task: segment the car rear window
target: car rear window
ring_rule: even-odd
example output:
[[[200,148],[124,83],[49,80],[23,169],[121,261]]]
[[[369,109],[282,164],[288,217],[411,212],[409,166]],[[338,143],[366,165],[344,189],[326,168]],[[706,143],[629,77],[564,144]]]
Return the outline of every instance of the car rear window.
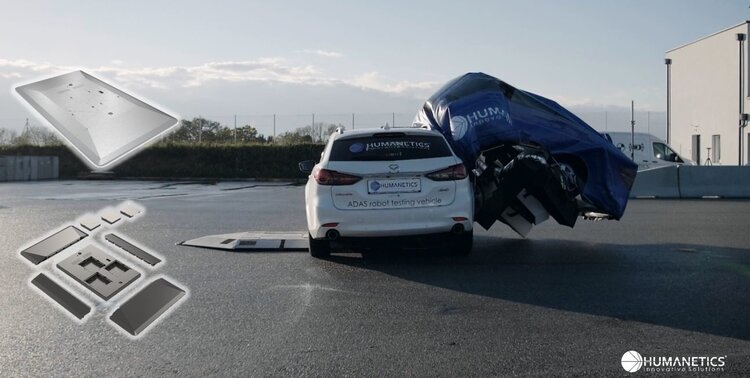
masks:
[[[435,135],[410,135],[397,132],[393,133],[380,133],[370,136],[339,140],[334,142],[329,160],[334,161],[373,161],[396,160],[406,160],[432,158],[452,156],[450,149],[443,137]]]

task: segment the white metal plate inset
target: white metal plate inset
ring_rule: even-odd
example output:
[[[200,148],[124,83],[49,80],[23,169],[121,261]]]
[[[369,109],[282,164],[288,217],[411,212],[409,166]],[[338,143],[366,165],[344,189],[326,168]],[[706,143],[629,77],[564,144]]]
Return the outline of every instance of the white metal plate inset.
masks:
[[[75,71],[67,74],[16,87],[17,93],[58,130],[62,135],[88,162],[94,168],[100,169],[111,165],[126,155],[137,150],[153,139],[177,125],[176,118],[82,71]]]
[[[280,232],[262,231],[252,231],[250,232],[244,232],[228,234],[211,235],[185,241],[177,244],[188,246],[226,250],[244,250],[249,251],[256,250],[261,251],[284,250],[304,250],[308,249],[308,233],[305,231]]]

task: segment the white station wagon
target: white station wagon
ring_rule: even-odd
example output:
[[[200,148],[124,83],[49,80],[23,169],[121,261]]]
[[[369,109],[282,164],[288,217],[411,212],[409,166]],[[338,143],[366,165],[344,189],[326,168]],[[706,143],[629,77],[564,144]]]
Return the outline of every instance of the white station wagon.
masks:
[[[437,131],[415,128],[388,128],[345,131],[341,127],[331,135],[318,163],[311,161],[300,162],[300,170],[310,174],[305,190],[307,223],[309,234],[309,250],[313,257],[329,256],[332,242],[341,243],[363,238],[442,234],[449,238],[449,247],[453,253],[468,254],[472,248],[474,199],[472,185],[463,162],[454,153],[442,135]]]

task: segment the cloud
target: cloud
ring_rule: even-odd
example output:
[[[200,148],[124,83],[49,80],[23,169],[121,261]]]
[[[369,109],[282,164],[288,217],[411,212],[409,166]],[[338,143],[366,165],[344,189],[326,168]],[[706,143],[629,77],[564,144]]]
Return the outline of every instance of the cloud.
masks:
[[[30,71],[31,73],[42,74],[52,74],[64,71],[69,69],[69,67],[52,65],[48,63],[38,63],[22,59],[14,60],[0,59],[0,72],[11,70],[15,69],[20,71],[21,70]]]
[[[375,90],[388,93],[401,93],[415,91],[423,91],[435,89],[440,83],[433,81],[412,82],[404,80],[394,82],[387,79],[377,72],[370,72],[354,77],[352,80],[348,81],[348,84],[362,89]]]
[[[219,80],[231,82],[243,82],[250,81],[273,82],[314,85],[329,84],[331,80],[322,76],[317,69],[311,66],[297,66],[286,64],[283,58],[263,58],[258,60],[246,61],[209,62],[199,66],[184,68],[191,79],[186,82],[184,86],[199,86],[208,81]]]
[[[552,99],[560,104],[565,107],[601,107],[606,106],[603,104],[596,103],[596,102],[590,98],[586,97],[581,98],[559,95],[553,95],[548,98]]]
[[[609,93],[602,96],[597,100],[587,97],[574,97],[562,95],[556,95],[544,96],[550,98],[567,108],[582,109],[588,111],[603,111],[607,110],[618,111],[630,110],[630,104],[631,100],[634,96],[628,92],[618,91],[617,92]],[[635,104],[636,111],[663,111],[664,107],[656,106],[648,102],[639,101],[636,95]],[[639,93],[647,93],[647,90],[640,90]]]
[[[0,77],[11,78],[33,78],[44,75],[55,75],[79,69],[83,69],[104,75],[127,85],[167,90],[181,87],[186,88],[200,87],[210,82],[226,82],[231,83],[254,82],[280,83],[313,86],[326,86],[341,85],[391,94],[424,96],[431,90],[435,89],[439,83],[431,81],[392,80],[377,72],[371,72],[349,77],[339,77],[327,74],[315,66],[291,63],[286,59],[278,57],[268,57],[253,60],[208,62],[199,65],[131,68],[118,64],[88,68],[39,63],[21,59],[17,60],[0,59]]]
[[[302,50],[299,50],[299,52],[309,54],[313,54],[318,55],[323,57],[334,58],[339,58],[343,56],[343,54],[339,52],[325,50],[319,49],[306,49]]]

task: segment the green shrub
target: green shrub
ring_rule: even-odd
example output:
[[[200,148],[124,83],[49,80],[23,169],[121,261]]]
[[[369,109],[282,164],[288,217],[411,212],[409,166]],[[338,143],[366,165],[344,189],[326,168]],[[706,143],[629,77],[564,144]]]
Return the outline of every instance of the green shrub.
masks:
[[[208,178],[279,178],[283,179],[304,178],[306,175],[299,171],[297,163],[303,160],[318,160],[324,146],[317,144],[287,145],[211,145],[167,144],[146,148],[113,169],[114,175],[118,177],[173,178],[181,177]],[[16,147],[0,147],[0,155],[19,155],[58,156],[60,160],[60,178],[73,178],[90,171],[84,163],[65,146],[18,146]]]

